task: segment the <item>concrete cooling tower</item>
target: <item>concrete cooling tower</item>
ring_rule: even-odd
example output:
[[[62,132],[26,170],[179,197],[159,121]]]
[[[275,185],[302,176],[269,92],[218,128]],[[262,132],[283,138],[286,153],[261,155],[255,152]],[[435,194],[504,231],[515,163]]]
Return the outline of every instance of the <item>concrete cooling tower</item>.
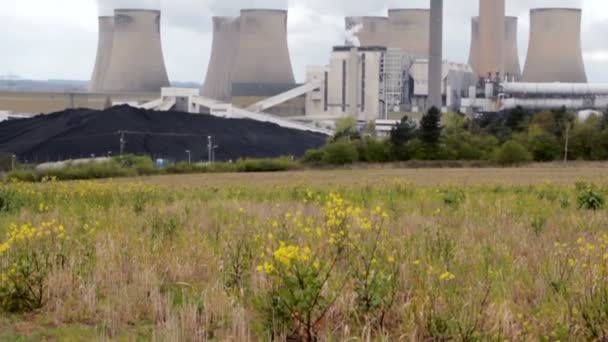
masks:
[[[98,39],[97,56],[92,76],[89,85],[89,92],[102,92],[104,88],[102,88],[104,79],[107,72],[112,50],[112,46],[114,26],[114,17],[110,16],[101,16],[99,19],[99,28]]]
[[[169,81],[165,66],[161,43],[160,24],[161,15],[160,11],[154,10],[130,9],[115,9],[114,33],[112,51],[107,75],[103,83],[103,90],[107,92],[127,93],[160,92],[160,88],[169,86]]]
[[[387,47],[389,43],[389,20],[385,17],[362,16],[360,17],[345,17],[345,27],[347,31],[352,30],[359,25],[359,29],[355,33],[360,42],[361,46],[378,46]]]
[[[291,63],[287,38],[287,11],[283,10],[253,9],[246,9],[241,11],[239,22],[240,27],[238,51],[233,76],[233,83],[248,84],[294,84],[295,80]]]
[[[473,17],[471,21],[471,39],[469,56],[468,63],[477,74],[478,66],[478,60],[479,38],[479,17]]]
[[[527,82],[553,82],[586,83],[587,79],[582,55],[581,36],[581,10],[568,8],[542,8],[530,10],[530,37],[527,58],[522,79]]]
[[[222,101],[229,102],[231,97],[233,74],[233,70],[239,44],[239,19],[232,17],[213,17],[213,39],[211,55],[204,84],[201,90],[201,95],[210,98]]]
[[[480,0],[479,32],[478,68],[477,72],[480,77],[495,77],[496,73],[504,74],[504,48],[505,26],[505,0]]]
[[[510,80],[514,80],[516,81],[521,79],[521,71],[519,59],[518,44],[518,40],[517,36],[518,32],[518,17],[505,17],[505,27],[504,64],[504,74],[509,77]]]
[[[403,49],[415,55],[423,57],[429,57],[430,23],[430,10],[426,9],[389,9],[389,13],[388,17],[391,33],[391,47]]]

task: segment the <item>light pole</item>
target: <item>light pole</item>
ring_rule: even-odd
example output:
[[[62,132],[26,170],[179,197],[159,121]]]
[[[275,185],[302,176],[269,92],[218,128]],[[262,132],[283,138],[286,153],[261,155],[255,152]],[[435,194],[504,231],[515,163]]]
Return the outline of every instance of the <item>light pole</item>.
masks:
[[[187,153],[188,157],[188,163],[190,166],[191,162],[191,151],[189,150],[184,151]]]
[[[213,154],[213,150],[212,137],[210,136],[208,136],[208,146],[207,144],[208,152],[208,162],[209,164],[212,163],[213,159],[212,154]]]
[[[16,160],[16,155],[13,154],[11,157],[11,171],[14,171],[15,170]]]

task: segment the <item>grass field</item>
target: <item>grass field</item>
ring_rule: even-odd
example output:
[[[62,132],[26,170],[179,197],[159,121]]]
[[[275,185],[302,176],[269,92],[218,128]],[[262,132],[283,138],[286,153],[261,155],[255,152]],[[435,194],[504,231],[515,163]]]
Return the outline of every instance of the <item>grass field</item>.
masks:
[[[608,164],[554,164],[505,169],[369,169],[252,174],[214,174],[154,177],[93,182],[2,183],[0,187],[0,341],[55,340],[261,341],[272,340],[309,341],[375,340],[456,341],[594,341],[608,338],[608,211],[604,205],[608,190]]]

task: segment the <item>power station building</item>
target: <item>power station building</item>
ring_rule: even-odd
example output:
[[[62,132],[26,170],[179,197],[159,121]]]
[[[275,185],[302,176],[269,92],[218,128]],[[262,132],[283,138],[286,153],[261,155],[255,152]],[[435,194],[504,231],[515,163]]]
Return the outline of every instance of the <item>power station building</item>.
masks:
[[[162,48],[160,27],[161,15],[160,11],[139,9],[116,9],[114,18],[112,45],[106,73],[96,79],[103,79],[101,86],[97,85],[95,89],[100,92],[111,93],[133,93],[160,92],[160,88],[169,86],[169,81],[165,65]],[[101,52],[102,56],[107,52]]]
[[[103,91],[103,85],[110,61],[113,43],[114,27],[114,16],[100,16],[98,19],[99,22],[97,55],[93,72],[89,86],[89,91],[94,93]]]
[[[504,46],[505,28],[505,0],[480,0],[479,5],[479,17],[478,44],[479,48],[477,52],[475,72],[481,77],[493,79],[498,75],[499,77],[504,75],[505,63],[505,50]]]
[[[428,58],[429,54],[430,24],[430,10],[426,9],[389,9],[388,14],[388,19],[390,27],[390,40],[386,47],[402,49],[411,54],[419,57]]]
[[[213,17],[213,40],[210,61],[207,70],[206,78],[201,91],[201,95],[213,99],[223,101],[230,101],[232,97],[232,85],[234,68],[239,44],[239,19],[232,17]]]
[[[351,116],[362,122],[391,119],[398,119],[408,112],[419,112],[426,109],[429,93],[428,59],[421,59],[403,50],[383,47],[361,47],[339,46],[333,49],[329,64],[325,66],[310,66],[307,70],[307,82],[317,82],[322,86],[306,95],[306,117],[337,118]],[[459,108],[459,100],[468,94],[468,90],[478,80],[468,65],[444,62],[441,68],[441,86],[442,98],[449,110]]]
[[[527,82],[558,82],[587,83],[587,78],[582,54],[581,37],[581,10],[570,8],[541,8],[530,10],[530,35],[528,53],[522,79]]]
[[[518,17],[507,16],[505,21],[503,49],[504,57],[503,71],[500,78],[506,78],[511,81],[517,81],[521,79],[521,70],[518,49]],[[479,74],[480,66],[480,58],[485,58],[480,50],[480,29],[479,25],[480,21],[479,17],[473,17],[471,20],[471,42],[468,63],[477,74],[481,77],[488,77],[483,75]]]

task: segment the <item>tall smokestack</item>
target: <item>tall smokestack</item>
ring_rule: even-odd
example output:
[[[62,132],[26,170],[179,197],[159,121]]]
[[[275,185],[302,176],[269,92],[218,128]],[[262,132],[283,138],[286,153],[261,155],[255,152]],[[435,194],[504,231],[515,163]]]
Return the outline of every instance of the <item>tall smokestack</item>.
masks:
[[[361,46],[380,46],[387,47],[389,43],[389,26],[388,19],[385,17],[361,16],[363,17],[345,17],[345,28],[347,32],[359,26],[359,29],[354,34],[359,40]]]
[[[202,96],[226,102],[230,101],[231,97],[234,64],[236,60],[237,51],[239,42],[239,23],[238,18],[230,17],[213,17],[213,41],[210,61],[208,67],[205,81],[201,91]]]
[[[505,18],[505,44],[504,49],[505,57],[504,62],[505,67],[504,69],[505,75],[508,75],[510,80],[514,80],[517,81],[521,79],[521,71],[519,59],[518,44],[518,18],[509,16]]]
[[[479,57],[479,17],[473,17],[471,21],[471,39],[469,56],[468,63],[471,67],[475,73],[478,73],[479,65],[478,67]]]
[[[587,79],[582,55],[581,32],[581,17],[582,13],[580,9],[562,8],[542,8],[530,10],[530,36],[528,53],[523,75],[523,80],[527,82],[555,82],[586,83]]]
[[[281,84],[294,84],[295,80],[289,53],[287,34],[287,21],[288,13],[284,10],[252,9],[241,10],[239,43],[233,78],[233,83],[252,84],[270,83]]]
[[[114,17],[110,16],[100,16],[98,19],[99,24],[98,41],[97,53],[95,65],[89,85],[89,92],[103,92],[103,84],[108,68],[111,55],[114,29]]]
[[[108,92],[136,93],[141,92],[160,92],[160,88],[169,86],[169,81],[165,66],[161,41],[160,27],[161,13],[156,10],[130,9],[115,9],[114,33],[112,51],[107,75],[103,84],[103,89]]]
[[[399,48],[418,56],[427,58],[429,54],[430,24],[430,11],[427,9],[389,9],[388,14],[388,18],[390,26],[391,35],[391,47]]]
[[[480,77],[489,77],[494,78],[497,73],[504,74],[504,48],[505,26],[505,0],[480,0],[479,31],[479,39],[478,62],[479,67],[477,72]]]
[[[430,25],[430,30],[429,51],[430,53],[428,66],[429,68],[428,74],[429,78],[429,88],[428,107],[434,107],[441,109],[443,104],[442,101],[442,77],[443,55],[443,0],[431,0]]]

